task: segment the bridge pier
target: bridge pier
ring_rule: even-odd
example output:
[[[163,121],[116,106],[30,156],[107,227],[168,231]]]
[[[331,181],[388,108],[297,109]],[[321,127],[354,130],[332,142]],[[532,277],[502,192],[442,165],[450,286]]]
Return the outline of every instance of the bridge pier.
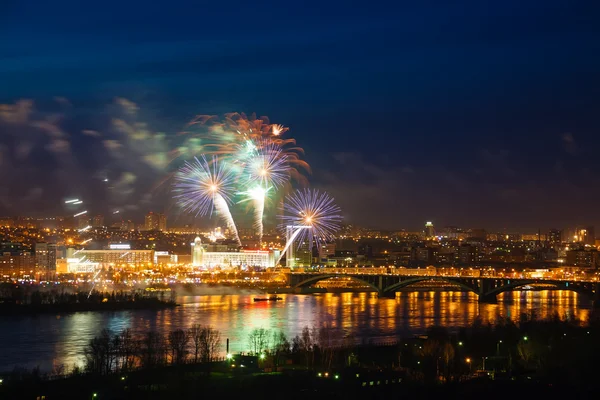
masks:
[[[382,292],[384,291],[379,291],[378,294],[378,298],[396,299],[396,292],[394,291]]]
[[[496,294],[491,293],[493,294],[485,293],[487,294],[480,294],[478,298],[478,302],[480,303],[487,304],[497,304],[497,298]]]

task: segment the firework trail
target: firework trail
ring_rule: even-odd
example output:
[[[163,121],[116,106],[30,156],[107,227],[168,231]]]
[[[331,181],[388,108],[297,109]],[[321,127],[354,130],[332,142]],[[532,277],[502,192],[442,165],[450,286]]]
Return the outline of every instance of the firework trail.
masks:
[[[265,189],[260,186],[255,186],[245,192],[239,193],[248,197],[244,200],[239,202],[251,201],[253,202],[254,214],[254,227],[259,237],[259,242],[263,241],[262,240],[263,232],[264,231],[263,220],[264,211],[267,194],[270,188]]]
[[[270,189],[276,189],[284,185],[289,179],[289,167],[287,163],[287,158],[278,145],[268,141],[261,141],[257,144],[251,140],[247,140],[244,145],[238,150],[238,159],[243,165],[243,173],[245,180],[242,184],[250,188],[247,191],[242,193],[248,196],[248,200],[252,200],[254,208],[254,225],[260,242],[262,241],[263,231],[263,220],[266,200]]]
[[[239,246],[241,243],[236,226],[233,219],[232,215],[229,209],[227,201],[223,197],[222,195],[217,194],[214,199],[214,203],[216,211],[225,221],[229,230],[234,233],[235,237]]]
[[[301,229],[296,237],[299,243],[308,240],[310,249],[314,240],[318,248],[322,243],[335,238],[335,233],[339,230],[342,218],[340,208],[334,203],[334,199],[326,193],[321,193],[317,190],[303,189],[305,190],[299,190],[287,196],[284,202],[282,220],[280,228],[284,233],[288,227],[310,227],[310,229]]]
[[[187,163],[175,174],[175,198],[179,204],[185,211],[193,213],[197,216],[212,215],[213,209],[225,221],[228,227],[234,234],[238,243],[241,244],[235,224],[229,208],[234,188],[234,177],[229,169],[219,162],[218,158],[214,156],[210,164],[204,156],[200,159],[196,158],[194,163]]]

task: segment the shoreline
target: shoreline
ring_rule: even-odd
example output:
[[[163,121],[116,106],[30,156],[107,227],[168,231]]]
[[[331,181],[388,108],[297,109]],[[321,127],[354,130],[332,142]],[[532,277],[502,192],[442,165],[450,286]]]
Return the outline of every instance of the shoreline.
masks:
[[[153,301],[138,301],[105,303],[87,303],[55,304],[26,305],[16,304],[0,304],[0,316],[19,316],[26,315],[28,316],[40,314],[57,313],[96,312],[116,311],[137,310],[162,310],[177,307],[179,304],[173,302]]]

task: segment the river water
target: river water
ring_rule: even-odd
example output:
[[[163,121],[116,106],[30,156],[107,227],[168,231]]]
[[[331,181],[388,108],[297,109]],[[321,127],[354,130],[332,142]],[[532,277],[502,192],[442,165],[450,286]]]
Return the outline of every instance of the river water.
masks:
[[[152,329],[166,333],[172,330],[188,328],[194,324],[211,325],[222,333],[223,348],[226,337],[230,339],[230,352],[248,351],[248,334],[252,329],[261,327],[273,330],[281,330],[290,338],[300,333],[303,328],[327,324],[341,335],[352,334],[358,339],[380,340],[422,333],[431,325],[441,325],[453,330],[469,325],[479,316],[485,321],[493,322],[499,315],[518,320],[521,313],[534,311],[540,319],[557,313],[561,316],[572,316],[586,322],[591,316],[591,304],[589,300],[570,291],[531,291],[509,292],[499,296],[498,305],[478,304],[476,296],[471,292],[398,292],[396,299],[378,299],[375,293],[330,293],[307,295],[281,294],[283,300],[276,302],[253,302],[254,294],[181,296],[176,299],[182,305],[174,309],[154,311],[86,312],[68,314],[21,317],[0,317],[0,371],[9,371],[18,366],[28,368],[39,366],[43,372],[48,372],[58,365],[70,366],[83,364],[85,345],[104,328],[117,332],[128,327],[139,333]]]

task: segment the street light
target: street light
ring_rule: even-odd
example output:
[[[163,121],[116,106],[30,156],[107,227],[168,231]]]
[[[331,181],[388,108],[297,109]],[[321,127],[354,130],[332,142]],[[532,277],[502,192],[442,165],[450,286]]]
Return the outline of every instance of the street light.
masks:
[[[500,345],[502,342],[502,340],[499,340],[497,343],[497,355],[499,355],[500,349]]]
[[[528,341],[528,336],[524,336],[523,339],[524,341]]]
[[[466,362],[469,366],[469,372],[471,372],[471,358],[466,358],[465,360]]]

